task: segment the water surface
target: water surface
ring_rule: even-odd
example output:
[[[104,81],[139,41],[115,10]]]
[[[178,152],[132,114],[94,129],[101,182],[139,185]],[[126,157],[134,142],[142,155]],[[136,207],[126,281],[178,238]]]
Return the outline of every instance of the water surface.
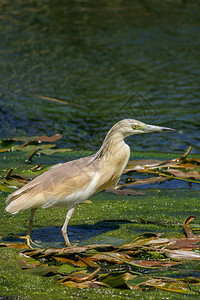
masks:
[[[97,2],[87,1],[61,1],[47,0],[40,2],[9,1],[1,0],[1,48],[0,52],[1,78],[1,89],[0,100],[1,106],[0,135],[4,137],[9,136],[51,134],[58,132],[64,134],[64,144],[77,149],[97,149],[109,127],[117,120],[127,117],[133,117],[149,123],[174,127],[183,133],[159,135],[153,134],[129,139],[132,148],[137,150],[184,151],[189,144],[193,144],[193,152],[199,152],[199,138],[200,96],[199,81],[199,54],[200,38],[199,3],[195,1],[122,1]],[[40,99],[36,95],[55,98],[80,106],[64,105]]]
[[[42,1],[0,0],[0,35],[1,40],[0,57],[1,70],[0,75],[1,88],[0,93],[0,138],[19,136],[49,135],[59,133],[64,135],[58,146],[80,151],[67,155],[35,156],[30,167],[41,162],[48,166],[83,155],[83,150],[97,150],[107,130],[117,121],[124,118],[135,118],[148,123],[177,128],[177,133],[153,134],[130,137],[128,141],[132,150],[139,151],[131,157],[158,159],[162,151],[162,159],[176,158],[187,149],[188,145],[193,144],[193,154],[197,155],[200,149],[199,128],[200,109],[199,66],[200,32],[199,1],[152,1],[112,0],[107,2],[102,0],[96,2],[82,0],[63,1],[47,0]],[[133,197],[112,195],[104,192],[92,198],[92,204],[80,205],[70,221],[69,236],[72,243],[112,243],[117,245],[129,241],[145,231],[163,232],[166,237],[183,236],[182,223],[189,214],[199,216],[199,188],[193,183],[189,189],[185,183],[172,181],[162,185],[142,186],[137,189],[145,189],[146,195]],[[1,249],[0,296],[17,299],[63,299],[67,297],[73,299],[166,299],[172,297],[171,292],[153,291],[144,292],[108,289],[76,291],[56,284],[49,279],[24,274],[17,265],[15,249]],[[60,229],[66,214],[66,210],[38,210],[33,230],[33,238],[40,241],[42,246],[64,246]],[[5,202],[8,192],[1,192],[0,240],[9,241],[9,233],[25,234],[27,227],[28,211],[13,216],[5,212]],[[28,170],[26,153],[8,152],[0,155],[1,174],[5,174],[12,167]],[[62,100],[64,104],[39,98],[38,95]],[[180,299],[180,295],[173,294],[174,299]],[[193,269],[199,266],[194,262]],[[199,225],[199,218],[194,221]]]

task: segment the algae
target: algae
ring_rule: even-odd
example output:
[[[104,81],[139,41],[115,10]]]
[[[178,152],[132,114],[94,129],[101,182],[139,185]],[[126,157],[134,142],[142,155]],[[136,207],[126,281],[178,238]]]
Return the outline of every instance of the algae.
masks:
[[[165,237],[184,237],[183,222],[189,215],[193,215],[197,217],[193,222],[197,231],[200,220],[198,214],[200,210],[200,203],[198,202],[199,192],[191,187],[174,189],[159,189],[153,185],[147,187],[145,196],[118,196],[105,191],[90,198],[91,202],[79,205],[70,221],[68,230],[70,241],[74,244],[84,245],[91,244],[101,244],[108,243],[114,245],[118,245],[129,242],[139,235],[146,232],[163,233]],[[114,289],[106,288],[77,290],[55,283],[54,278],[34,276],[26,273],[21,270],[17,262],[16,256],[22,249],[6,248],[0,248],[0,256],[1,274],[0,272],[1,291],[0,296],[7,296],[20,297],[23,299],[62,299],[69,297],[73,299],[83,298],[88,299],[111,299],[109,298],[118,299],[141,298],[146,299],[171,296],[172,292],[153,290],[149,289],[145,292],[135,291],[126,291],[122,289]],[[33,226],[32,236],[33,240],[38,242],[41,247],[63,247],[64,245],[61,233],[61,227],[65,218],[66,213],[66,209],[38,209]],[[76,152],[69,152],[49,155],[35,155],[33,159],[32,163],[27,164],[26,159],[27,155],[23,152],[8,152],[1,154],[2,169],[1,174],[6,174],[4,173],[14,166],[16,170],[24,173],[30,175],[30,168],[41,163],[47,168],[54,164],[79,157],[84,153]],[[1,214],[0,223],[0,236],[2,242],[23,242],[14,238],[12,234],[19,235],[25,235],[27,228],[29,215],[30,211],[26,211],[11,215],[5,212],[5,202],[8,192],[2,191],[0,194],[0,210]],[[145,157],[167,159],[175,156],[162,153],[152,153],[148,156],[146,153]],[[194,262],[190,267],[195,270],[195,265],[198,270],[198,264]],[[143,154],[135,153],[134,157],[141,158]],[[173,294],[173,299],[179,299],[179,297]],[[185,269],[189,268],[186,264]]]

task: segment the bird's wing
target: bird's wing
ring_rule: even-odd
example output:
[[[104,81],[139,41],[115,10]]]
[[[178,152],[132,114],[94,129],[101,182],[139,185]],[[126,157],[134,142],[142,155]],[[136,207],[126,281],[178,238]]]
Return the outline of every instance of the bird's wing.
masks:
[[[86,157],[59,165],[51,169],[40,175],[30,182],[18,190],[9,195],[6,201],[6,211],[13,213],[30,208],[38,207],[59,206],[67,205],[66,201],[68,196],[73,195],[75,196],[68,199],[73,202],[75,197],[81,197],[77,192],[86,190],[86,189],[92,180],[97,169],[97,162],[93,163],[88,166],[85,166],[86,162],[91,158]]]

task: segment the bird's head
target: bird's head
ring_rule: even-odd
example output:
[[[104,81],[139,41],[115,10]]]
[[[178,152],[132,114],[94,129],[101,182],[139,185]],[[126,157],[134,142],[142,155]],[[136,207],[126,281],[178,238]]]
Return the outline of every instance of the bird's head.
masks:
[[[124,119],[115,124],[113,128],[115,132],[119,132],[124,138],[130,135],[146,133],[155,132],[171,131],[172,132],[177,131],[175,130],[170,128],[152,125],[146,124],[137,120],[131,119]]]
[[[131,119],[123,119],[115,124],[108,132],[105,138],[101,147],[96,153],[87,163],[87,165],[91,164],[95,159],[100,157],[104,155],[108,150],[113,143],[114,142],[118,143],[123,140],[127,137],[131,135],[138,134],[154,132],[173,131],[177,131],[175,130],[170,128],[151,125],[146,124],[137,120]]]

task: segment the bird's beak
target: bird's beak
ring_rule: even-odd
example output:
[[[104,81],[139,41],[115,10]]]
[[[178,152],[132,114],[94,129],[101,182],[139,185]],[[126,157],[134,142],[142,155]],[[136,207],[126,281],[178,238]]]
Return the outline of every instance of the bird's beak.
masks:
[[[163,127],[152,125],[145,124],[145,125],[140,127],[140,129],[143,133],[156,132],[162,132],[164,131],[173,132],[177,131],[175,129],[167,128],[168,127]]]

